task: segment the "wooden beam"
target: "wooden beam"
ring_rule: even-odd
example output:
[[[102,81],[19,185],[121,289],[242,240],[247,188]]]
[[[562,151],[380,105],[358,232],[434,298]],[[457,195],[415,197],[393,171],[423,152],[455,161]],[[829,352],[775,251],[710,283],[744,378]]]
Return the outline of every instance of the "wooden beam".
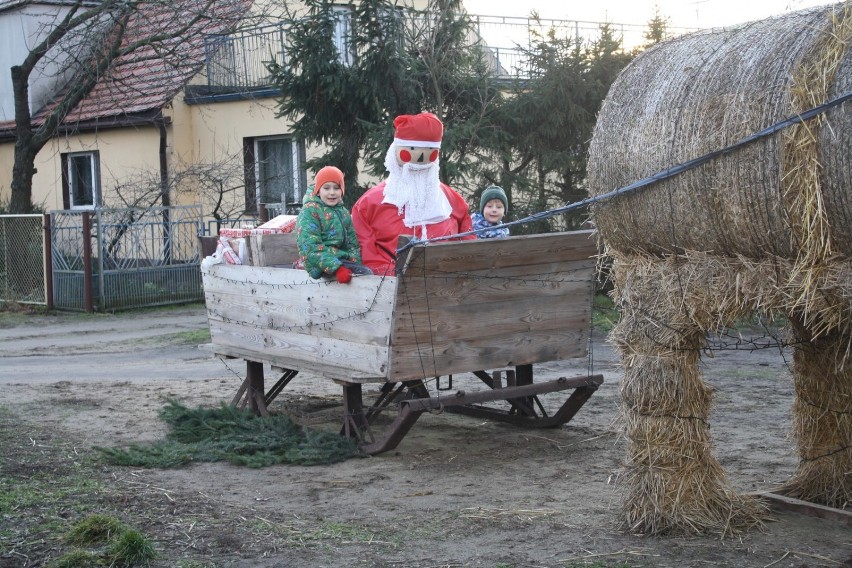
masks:
[[[349,382],[368,383],[382,383],[387,381],[384,373],[367,373],[344,367],[337,367],[329,363],[322,362],[318,363],[311,363],[297,357],[282,356],[278,354],[273,354],[263,351],[249,351],[243,344],[235,347],[221,344],[214,344],[214,355],[222,358],[243,359],[258,361],[271,365],[274,371],[298,368],[299,371],[315,372],[324,376],[320,380],[333,379],[345,380]]]
[[[768,500],[770,504],[774,509],[788,511],[838,522],[842,525],[852,527],[852,511],[844,509],[834,508],[819,504],[801,500],[773,492],[757,492],[748,494]]]

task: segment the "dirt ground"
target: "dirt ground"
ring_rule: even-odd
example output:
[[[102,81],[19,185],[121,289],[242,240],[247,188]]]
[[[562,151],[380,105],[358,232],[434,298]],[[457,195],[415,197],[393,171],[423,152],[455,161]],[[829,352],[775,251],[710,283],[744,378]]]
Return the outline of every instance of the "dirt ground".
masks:
[[[619,359],[601,337],[594,341],[592,366],[606,381],[569,425],[550,430],[527,430],[449,413],[425,414],[393,452],[327,466],[275,466],[254,470],[221,463],[207,463],[166,470],[121,468],[98,462],[94,446],[119,446],[162,439],[166,428],[156,415],[168,397],[192,406],[216,406],[232,397],[246,372],[243,364],[217,360],[192,341],[207,324],[203,306],[188,307],[107,315],[41,315],[0,320],[0,423],[4,427],[1,475],[21,480],[33,470],[72,474],[80,468],[106,489],[74,496],[87,510],[115,515],[153,540],[159,555],[152,566],[217,567],[333,567],[340,566],[417,567],[711,566],[778,567],[852,566],[852,529],[844,523],[777,510],[763,529],[737,536],[652,537],[628,534],[621,529],[619,473],[626,449],[617,424]],[[723,351],[705,360],[705,374],[716,391],[712,428],[717,455],[738,492],[771,491],[791,475],[797,460],[788,434],[793,396],[787,357],[777,349]],[[21,502],[0,512],[0,567],[44,566],[64,550],[58,538],[32,523],[45,511]],[[316,427],[337,428],[341,410],[340,386],[319,377],[301,374],[270,407],[272,412],[287,412]],[[588,360],[535,365],[536,378],[585,375]],[[51,525],[57,532],[79,520],[80,510],[65,506]],[[470,377],[456,376],[454,387],[461,388]]]

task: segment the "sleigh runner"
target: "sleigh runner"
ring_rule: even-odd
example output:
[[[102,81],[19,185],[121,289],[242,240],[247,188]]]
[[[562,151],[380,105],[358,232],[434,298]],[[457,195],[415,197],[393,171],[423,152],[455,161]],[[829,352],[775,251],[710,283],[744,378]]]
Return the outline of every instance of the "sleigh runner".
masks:
[[[585,356],[588,348],[596,248],[589,231],[412,246],[399,255],[396,276],[359,276],[347,284],[311,279],[305,271],[287,267],[296,255],[294,234],[250,235],[250,263],[238,265],[204,263],[202,272],[213,350],[220,357],[245,359],[248,373],[233,402],[261,414],[300,371],[311,371],[340,384],[343,389],[343,434],[357,438],[365,453],[379,453],[395,447],[423,412],[444,409],[535,427],[552,427],[567,423],[604,380],[598,375],[534,382],[532,364]],[[471,372],[486,386],[482,391],[452,390],[452,375]],[[573,391],[556,411],[549,413],[540,399],[545,393]],[[363,407],[362,384],[381,383],[378,399],[370,408]],[[380,435],[375,427],[377,416],[395,408],[396,416]],[[264,388],[264,364],[282,375],[270,389]],[[440,378],[445,389],[431,394],[425,381]],[[503,400],[503,409],[484,405]]]

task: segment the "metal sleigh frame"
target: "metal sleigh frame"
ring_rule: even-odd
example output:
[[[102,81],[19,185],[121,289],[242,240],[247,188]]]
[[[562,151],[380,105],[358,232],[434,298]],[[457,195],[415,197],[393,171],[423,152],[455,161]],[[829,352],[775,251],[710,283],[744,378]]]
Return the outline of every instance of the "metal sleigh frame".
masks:
[[[343,420],[341,435],[356,439],[361,450],[368,454],[379,454],[396,448],[424,412],[444,411],[510,423],[517,426],[531,428],[555,428],[569,422],[603,382],[602,374],[568,378],[564,377],[541,383],[533,383],[532,365],[523,365],[506,371],[506,386],[502,385],[502,370],[488,372],[479,370],[472,373],[488,386],[489,390],[470,392],[459,390],[445,396],[431,396],[425,384],[418,380],[382,384],[377,397],[369,407],[364,404],[362,384],[336,380],[343,388]],[[247,408],[259,415],[269,415],[268,407],[299,372],[291,369],[277,369],[282,375],[266,392],[263,362],[247,361],[246,377],[231,403],[240,408]],[[555,412],[548,414],[538,395],[575,389]],[[385,411],[392,410],[395,405],[397,414],[379,435],[374,427],[378,417]],[[504,400],[510,404],[510,410],[488,407],[482,403]]]

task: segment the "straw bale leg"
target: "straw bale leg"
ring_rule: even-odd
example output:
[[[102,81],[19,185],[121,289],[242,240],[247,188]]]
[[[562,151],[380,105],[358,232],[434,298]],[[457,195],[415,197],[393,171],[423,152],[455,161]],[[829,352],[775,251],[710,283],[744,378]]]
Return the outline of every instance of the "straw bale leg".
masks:
[[[712,390],[705,384],[699,368],[700,350],[705,340],[705,333],[687,314],[695,312],[684,305],[681,293],[668,297],[660,287],[670,275],[664,262],[649,261],[624,268],[629,263],[614,268],[616,296],[621,301],[622,316],[611,337],[621,353],[625,373],[620,385],[622,412],[628,443],[628,454],[624,479],[627,493],[623,504],[626,526],[631,531],[649,534],[672,533],[735,533],[760,524],[765,517],[766,507],[754,497],[737,495],[731,488],[724,471],[713,454],[708,418],[712,401]]]
[[[800,461],[796,472],[782,490],[785,494],[795,498],[841,508],[852,503],[852,372],[846,356],[852,339],[848,333],[838,332],[813,339],[801,322],[791,317],[793,331],[797,337],[793,369],[796,398],[794,402],[792,431],[795,438]]]

